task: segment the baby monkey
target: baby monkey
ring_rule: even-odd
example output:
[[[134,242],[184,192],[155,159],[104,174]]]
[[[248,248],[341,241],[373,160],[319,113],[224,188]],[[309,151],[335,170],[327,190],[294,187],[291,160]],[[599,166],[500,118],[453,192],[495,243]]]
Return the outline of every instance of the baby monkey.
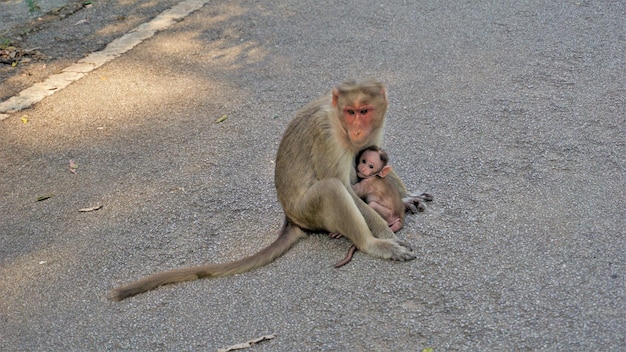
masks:
[[[397,188],[386,177],[392,169],[388,162],[389,158],[385,151],[376,146],[371,146],[361,151],[357,156],[356,160],[357,162],[356,169],[359,182],[351,186],[356,194],[361,198],[385,220],[393,232],[400,230],[403,225],[405,214],[405,206],[402,200],[402,197]]]
[[[402,228],[405,216],[406,207],[414,207],[414,205],[405,204],[398,189],[387,176],[392,169],[388,162],[389,158],[385,151],[376,146],[371,146],[359,152],[356,158],[356,170],[359,182],[351,186],[356,194],[362,199],[386,221],[392,231],[396,232]],[[353,245],[344,259],[336,264],[335,268],[341,267],[350,261],[357,247]],[[418,202],[418,207],[419,211],[423,211],[424,205]],[[340,237],[340,234],[331,234],[331,237],[336,238]],[[419,197],[427,201],[433,198],[425,199],[424,194]]]

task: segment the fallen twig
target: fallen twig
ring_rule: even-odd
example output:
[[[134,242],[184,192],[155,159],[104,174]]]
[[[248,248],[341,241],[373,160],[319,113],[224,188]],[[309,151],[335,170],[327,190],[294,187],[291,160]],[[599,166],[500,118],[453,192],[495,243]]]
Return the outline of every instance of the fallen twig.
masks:
[[[270,340],[275,338],[277,336],[274,334],[269,334],[271,335],[262,336],[258,338],[242,343],[230,346],[220,349],[218,349],[218,352],[226,352],[234,350],[242,349],[251,347],[255,344],[266,340]]]
[[[98,210],[102,208],[102,205],[98,205],[96,206],[87,208],[83,208],[78,210],[80,212],[89,212]]]

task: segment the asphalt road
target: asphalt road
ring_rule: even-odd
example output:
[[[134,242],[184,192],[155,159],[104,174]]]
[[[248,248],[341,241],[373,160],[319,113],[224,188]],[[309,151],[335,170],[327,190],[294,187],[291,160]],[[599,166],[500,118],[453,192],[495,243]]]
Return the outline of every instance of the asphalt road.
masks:
[[[0,8],[1,12],[0,19],[0,33],[2,33],[13,28],[21,26],[30,21],[33,20],[44,17],[43,15],[62,7],[69,3],[75,2],[72,0],[48,0],[44,1],[36,0],[29,1],[19,0],[0,0]]]
[[[623,1],[407,2],[403,1],[273,2],[215,1],[31,108],[0,121],[0,349],[4,351],[212,351],[274,332],[277,338],[257,344],[248,351],[420,351],[429,347],[437,351],[620,351],[626,346],[626,218],[625,5]],[[347,77],[376,77],[388,86],[390,103],[384,143],[394,167],[410,189],[430,191],[436,198],[425,213],[409,217],[399,236],[412,244],[419,258],[406,264],[381,260],[357,252],[351,263],[338,270],[332,267],[346,252],[351,243],[314,233],[275,262],[260,269],[232,277],[169,286],[116,303],[105,299],[109,289],[159,270],[241,258],[274,241],[283,219],[273,185],[273,160],[283,131],[296,110]],[[98,205],[103,209],[82,213],[77,210]]]

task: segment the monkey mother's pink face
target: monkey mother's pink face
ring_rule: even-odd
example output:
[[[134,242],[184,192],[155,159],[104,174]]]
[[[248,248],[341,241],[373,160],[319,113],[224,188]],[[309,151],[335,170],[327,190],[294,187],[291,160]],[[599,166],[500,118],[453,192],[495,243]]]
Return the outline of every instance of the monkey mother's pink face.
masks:
[[[344,120],[348,130],[348,136],[353,145],[359,147],[364,146],[369,140],[372,130],[372,126],[374,114],[374,106],[367,104],[365,105],[354,105],[352,106],[348,105],[344,106],[343,110]]]
[[[367,150],[361,154],[360,159],[357,166],[357,173],[360,178],[366,178],[371,177],[377,174],[382,168],[384,166],[379,153],[375,151]]]

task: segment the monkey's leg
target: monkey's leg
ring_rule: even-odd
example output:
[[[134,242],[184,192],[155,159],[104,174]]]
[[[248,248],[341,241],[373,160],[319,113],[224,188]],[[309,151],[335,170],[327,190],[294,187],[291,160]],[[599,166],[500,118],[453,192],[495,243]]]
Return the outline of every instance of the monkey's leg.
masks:
[[[369,202],[368,205],[378,213],[381,217],[387,221],[387,220],[392,218],[393,214],[392,210],[385,206],[377,202]]]
[[[393,239],[398,240],[393,231],[390,230],[387,221],[383,218],[379,212],[364,202],[360,198],[357,197],[353,198],[354,202],[364,218],[374,237],[384,239]]]
[[[415,255],[407,245],[399,241],[388,227],[385,221],[373,210],[369,207],[352,192],[351,192],[337,179],[330,178],[322,180],[311,186],[303,196],[295,209],[290,209],[289,218],[299,225],[305,228],[320,229],[342,234],[353,242],[359,250],[375,257],[404,261],[415,259]],[[377,217],[376,227],[380,227],[390,234],[389,238],[381,239],[374,237],[366,220],[361,212],[361,208],[367,212],[367,216],[371,218]],[[357,207],[353,195],[362,205]]]
[[[390,224],[389,225],[390,228],[394,233],[398,231],[402,228],[403,224],[403,219],[399,217],[398,217]]]

